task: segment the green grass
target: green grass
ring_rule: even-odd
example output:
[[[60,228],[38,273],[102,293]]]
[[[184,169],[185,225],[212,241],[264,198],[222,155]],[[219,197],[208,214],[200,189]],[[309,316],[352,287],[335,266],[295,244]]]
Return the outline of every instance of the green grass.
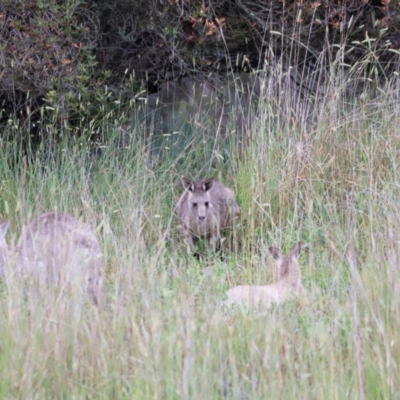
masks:
[[[360,103],[345,107],[339,97],[334,103],[320,102],[317,122],[306,127],[286,122],[284,109],[277,122],[267,98],[262,123],[247,146],[237,153],[233,141],[219,143],[220,162],[213,161],[214,137],[206,145],[174,151],[172,147],[153,163],[140,137],[130,149],[118,150],[110,143],[95,155],[78,143],[67,142],[56,148],[19,158],[20,150],[15,143],[2,143],[0,151],[0,215],[11,222],[9,244],[15,241],[23,226],[41,212],[57,210],[82,218],[94,228],[103,246],[107,264],[104,286],[108,304],[101,310],[86,304],[78,317],[68,297],[35,308],[4,283],[0,292],[0,398],[242,399],[295,398],[320,399],[399,399],[400,353],[400,184],[399,180],[400,140],[400,110],[389,106],[399,101],[397,92],[388,90],[372,108]],[[235,190],[242,210],[237,249],[228,259],[202,263],[187,255],[175,227],[173,211],[182,189],[179,180],[181,174],[197,177],[215,176]],[[304,285],[309,293],[305,303],[290,302],[262,314],[251,312],[225,316],[220,310],[226,289],[238,284],[265,284],[274,280],[274,265],[267,248],[273,245],[288,251],[298,239],[302,241],[304,249],[300,257]]]

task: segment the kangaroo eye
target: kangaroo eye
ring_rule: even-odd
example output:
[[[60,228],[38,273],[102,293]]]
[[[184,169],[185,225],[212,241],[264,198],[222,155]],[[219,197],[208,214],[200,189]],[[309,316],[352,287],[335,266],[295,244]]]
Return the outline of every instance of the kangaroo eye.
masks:
[[[197,203],[195,202],[191,204],[194,206],[192,207],[197,207]]]
[[[205,202],[205,207],[208,208],[209,206],[209,202]]]

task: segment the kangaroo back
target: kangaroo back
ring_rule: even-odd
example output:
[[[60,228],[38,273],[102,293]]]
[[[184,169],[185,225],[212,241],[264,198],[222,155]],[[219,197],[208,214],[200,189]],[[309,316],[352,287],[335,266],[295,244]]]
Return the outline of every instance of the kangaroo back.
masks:
[[[39,216],[36,220],[29,224],[21,234],[16,247],[17,256],[16,265],[21,275],[29,278],[38,284],[70,284],[75,283],[85,286],[94,302],[97,303],[101,282],[101,275],[103,263],[101,248],[97,239],[89,226],[68,215],[56,212],[51,212]]]

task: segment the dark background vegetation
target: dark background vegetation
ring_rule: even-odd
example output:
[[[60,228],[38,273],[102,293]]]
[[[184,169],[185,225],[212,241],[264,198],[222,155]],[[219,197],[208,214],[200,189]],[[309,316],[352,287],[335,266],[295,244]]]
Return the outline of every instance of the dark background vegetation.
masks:
[[[0,123],[2,131],[12,123],[15,127],[11,139],[39,142],[46,137],[46,126],[57,127],[60,137],[85,135],[83,127],[86,123],[100,124],[104,113],[115,107],[128,107],[128,103],[141,89],[156,93],[158,83],[184,76],[256,70],[262,69],[275,60],[293,68],[301,74],[309,76],[318,71],[320,76],[328,73],[335,62],[348,69],[360,61],[365,75],[384,80],[398,68],[400,43],[400,1],[374,0],[287,0],[125,0],[71,1],[37,0],[11,1],[3,0],[0,5]]]

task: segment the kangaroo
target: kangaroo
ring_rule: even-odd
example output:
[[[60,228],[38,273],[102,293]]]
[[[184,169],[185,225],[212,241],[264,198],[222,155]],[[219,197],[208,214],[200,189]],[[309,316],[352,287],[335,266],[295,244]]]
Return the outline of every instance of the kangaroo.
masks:
[[[297,260],[301,250],[301,244],[299,241],[292,249],[289,256],[284,256],[279,248],[274,247],[270,247],[269,251],[275,260],[278,268],[278,272],[279,276],[277,282],[273,284],[262,286],[237,286],[227,291],[227,306],[240,305],[249,308],[252,306],[261,306],[268,308],[274,303],[280,303],[291,297],[299,296],[306,291],[301,282],[301,276],[300,267]]]
[[[192,181],[182,178],[182,183],[185,189],[176,207],[178,219],[178,227],[181,234],[191,249],[193,249],[198,238],[206,239],[210,241],[212,251],[215,252],[218,241],[221,241],[221,231],[232,226],[234,217],[240,216],[240,209],[235,199],[235,194],[231,189],[226,187],[219,181],[212,179],[207,179]]]
[[[101,285],[101,274],[103,266],[103,258],[100,245],[94,234],[87,225],[68,215],[57,212],[50,212],[41,215],[24,229],[18,241],[13,254],[17,271],[24,282],[31,281],[36,286],[56,284],[70,284],[74,281],[79,285],[86,287],[89,296],[95,304],[98,304]]]

